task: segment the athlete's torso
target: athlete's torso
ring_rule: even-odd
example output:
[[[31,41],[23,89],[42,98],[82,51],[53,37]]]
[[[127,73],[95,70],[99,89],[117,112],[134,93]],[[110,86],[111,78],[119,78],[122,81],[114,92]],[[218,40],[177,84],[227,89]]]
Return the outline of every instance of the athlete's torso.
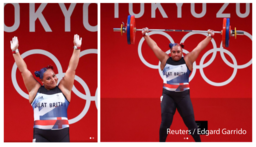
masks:
[[[31,104],[33,108],[34,112],[34,128],[42,129],[47,130],[57,130],[69,127],[68,119],[67,114],[67,110],[69,103],[57,85],[54,89],[48,90],[43,86],[41,86],[38,91],[35,97],[35,98]]]
[[[163,88],[168,91],[181,92],[187,90],[189,90],[189,76],[191,72],[188,68],[183,57],[178,61],[174,61],[170,56],[167,61],[163,70]]]

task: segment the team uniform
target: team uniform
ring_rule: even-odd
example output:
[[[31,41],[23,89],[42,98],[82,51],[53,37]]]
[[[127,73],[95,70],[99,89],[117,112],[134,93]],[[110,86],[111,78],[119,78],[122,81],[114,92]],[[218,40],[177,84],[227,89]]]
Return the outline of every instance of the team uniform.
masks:
[[[183,57],[178,61],[174,61],[170,56],[167,61],[165,66],[163,70],[163,81],[164,79],[162,96],[161,109],[161,115],[162,119],[160,129],[160,140],[161,142],[165,141],[168,134],[167,133],[167,129],[170,128],[173,118],[173,116],[177,108],[178,111],[183,119],[184,122],[188,129],[193,132],[194,129],[197,129],[197,125],[195,121],[194,116],[193,108],[190,97],[189,78],[189,76],[191,72],[188,68]],[[196,133],[191,133],[195,141],[201,141],[200,136]]]
[[[33,141],[36,142],[69,142],[69,126],[67,114],[67,110],[69,103],[64,95],[57,85],[54,89],[48,90],[43,86],[41,86],[38,91],[35,97],[35,98],[31,104],[33,108],[34,112],[34,128]]]

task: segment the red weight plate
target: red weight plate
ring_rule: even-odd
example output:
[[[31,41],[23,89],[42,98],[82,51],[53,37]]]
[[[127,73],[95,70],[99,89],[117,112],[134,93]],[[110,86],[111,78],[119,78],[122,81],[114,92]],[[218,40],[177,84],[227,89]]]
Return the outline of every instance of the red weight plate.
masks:
[[[133,15],[131,15],[130,24],[130,38],[131,44],[134,44],[135,42],[136,31],[135,16]]]
[[[226,18],[223,18],[223,22],[222,35],[222,44],[224,48],[225,46],[225,40],[226,36],[225,38],[226,32]]]

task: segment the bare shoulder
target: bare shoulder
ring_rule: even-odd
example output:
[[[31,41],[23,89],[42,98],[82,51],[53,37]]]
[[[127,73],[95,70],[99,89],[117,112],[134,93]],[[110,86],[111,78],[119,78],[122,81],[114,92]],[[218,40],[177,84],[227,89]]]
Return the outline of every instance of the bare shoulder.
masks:
[[[33,89],[29,92],[29,103],[32,103],[35,98],[36,95],[38,91],[41,86],[40,83],[37,83]]]
[[[184,59],[186,64],[190,71],[192,71],[193,67],[193,62],[192,64],[188,58],[188,55],[191,53],[188,53],[188,54],[184,56]]]
[[[169,57],[166,53],[166,55],[162,61],[161,60],[161,65],[160,66],[161,70],[163,70],[165,66],[167,61],[169,58]]]
[[[59,88],[65,96],[70,103],[71,97],[71,91],[66,88],[65,87],[62,83],[61,81],[60,84],[58,86]],[[62,78],[62,80],[63,80],[63,79]]]

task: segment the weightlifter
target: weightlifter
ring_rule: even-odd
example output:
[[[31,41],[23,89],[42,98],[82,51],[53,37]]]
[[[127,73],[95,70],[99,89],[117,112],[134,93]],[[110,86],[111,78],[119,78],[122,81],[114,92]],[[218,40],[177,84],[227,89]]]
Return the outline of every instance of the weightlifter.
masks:
[[[161,110],[161,122],[159,134],[159,142],[165,142],[168,134],[168,129],[170,128],[176,109],[177,109],[189,131],[193,138],[197,142],[201,142],[200,136],[197,133],[197,125],[195,121],[194,115],[193,108],[190,97],[189,76],[193,68],[193,63],[197,58],[200,53],[209,43],[214,35],[214,31],[208,29],[208,36],[203,40],[189,53],[186,56],[182,57],[184,45],[177,43],[170,43],[169,45],[171,52],[171,56],[167,55],[165,52],[160,49],[154,40],[149,37],[148,33],[149,29],[147,28],[142,29],[142,34],[148,45],[154,53],[156,57],[160,60],[161,64],[160,67],[163,72],[163,77],[164,79],[162,95]]]

